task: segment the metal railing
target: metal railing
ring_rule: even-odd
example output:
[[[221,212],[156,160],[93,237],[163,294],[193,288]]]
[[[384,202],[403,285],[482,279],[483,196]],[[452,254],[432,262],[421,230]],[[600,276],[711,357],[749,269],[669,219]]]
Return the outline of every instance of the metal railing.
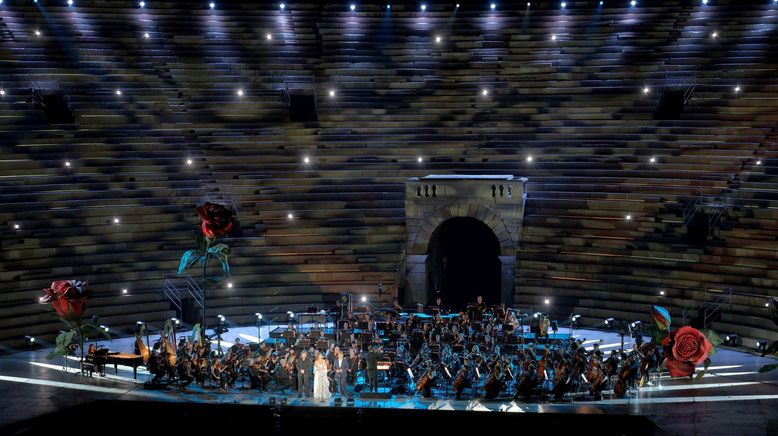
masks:
[[[722,291],[706,289],[706,295],[710,292],[721,292],[721,294],[712,302],[704,306],[703,319],[703,328],[708,328],[712,323],[717,312],[720,313],[723,306],[731,307],[732,292],[731,288],[727,288]]]
[[[164,296],[175,306],[179,313],[182,311],[182,300],[191,297],[201,309],[204,304],[204,294],[200,285],[196,280],[189,275],[163,274],[162,288]]]

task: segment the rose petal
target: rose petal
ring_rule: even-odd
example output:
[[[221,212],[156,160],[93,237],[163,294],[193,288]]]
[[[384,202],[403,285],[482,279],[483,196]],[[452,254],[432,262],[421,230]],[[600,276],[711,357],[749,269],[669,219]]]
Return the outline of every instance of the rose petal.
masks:
[[[690,363],[678,361],[670,358],[666,358],[664,363],[671,375],[671,377],[684,377],[693,374],[695,369],[695,365]]]

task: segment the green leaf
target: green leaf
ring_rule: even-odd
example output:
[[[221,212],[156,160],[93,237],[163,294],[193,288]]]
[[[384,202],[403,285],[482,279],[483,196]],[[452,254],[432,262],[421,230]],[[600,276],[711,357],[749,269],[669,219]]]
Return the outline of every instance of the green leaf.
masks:
[[[201,255],[201,251],[195,250],[187,250],[182,256],[178,269],[178,275],[181,275],[184,271],[192,266],[195,262],[202,263],[203,260]]]
[[[778,364],[769,364],[761,367],[758,371],[759,373],[763,373],[772,371],[776,369],[778,369]]]
[[[716,347],[722,343],[724,343],[722,339],[714,330],[710,329],[705,329],[701,331],[712,345],[712,347],[708,354],[710,356],[716,355]]]
[[[209,257],[216,257],[219,261],[225,276],[228,277],[230,276],[229,256],[231,252],[231,248],[227,244],[221,243],[209,248]]]
[[[710,358],[706,358],[704,362],[704,368],[701,370],[695,375],[694,380],[697,381],[703,378],[706,372],[711,364],[711,360]]]
[[[58,357],[69,355],[70,353],[69,349],[71,345],[76,343],[77,331],[74,329],[62,332],[58,335],[55,341],[55,349],[47,355],[47,359],[52,360]]]

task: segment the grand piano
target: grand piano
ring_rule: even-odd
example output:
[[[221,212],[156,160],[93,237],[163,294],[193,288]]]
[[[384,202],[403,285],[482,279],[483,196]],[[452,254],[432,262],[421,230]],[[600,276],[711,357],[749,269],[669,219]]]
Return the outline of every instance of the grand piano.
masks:
[[[105,374],[105,365],[114,364],[115,374],[118,374],[118,365],[129,366],[133,368],[133,376],[137,381],[137,367],[144,364],[144,356],[140,354],[132,354],[120,352],[111,352],[107,349],[97,349],[94,353],[86,355],[86,365],[90,372],[95,371]]]

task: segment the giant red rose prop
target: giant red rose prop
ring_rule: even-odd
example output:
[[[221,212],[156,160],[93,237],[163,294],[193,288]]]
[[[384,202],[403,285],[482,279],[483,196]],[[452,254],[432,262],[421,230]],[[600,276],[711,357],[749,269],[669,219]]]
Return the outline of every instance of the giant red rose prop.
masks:
[[[213,239],[219,236],[225,236],[231,232],[235,224],[235,219],[232,211],[219,204],[206,202],[203,206],[196,207],[196,209],[201,221],[201,228],[204,235],[208,238]]]
[[[713,346],[703,333],[692,327],[684,326],[669,333],[667,337],[661,342],[664,347],[665,363],[672,377],[681,377],[690,375],[695,371],[695,366],[704,362]]]
[[[39,299],[41,303],[52,303],[52,304],[59,316],[69,321],[74,321],[80,319],[86,307],[87,300],[91,297],[91,291],[87,286],[86,282],[75,280],[53,281],[50,287],[43,289],[45,295]]]

